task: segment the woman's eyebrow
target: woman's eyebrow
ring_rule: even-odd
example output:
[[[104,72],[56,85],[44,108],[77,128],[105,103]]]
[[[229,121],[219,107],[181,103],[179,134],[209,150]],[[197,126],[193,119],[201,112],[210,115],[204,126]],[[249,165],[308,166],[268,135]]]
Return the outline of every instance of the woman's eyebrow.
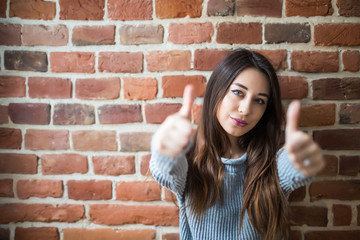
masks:
[[[239,83],[233,83],[233,84],[238,86],[246,90],[247,90],[249,89],[245,86]],[[263,96],[269,98],[269,95],[265,93],[258,93],[258,95]]]
[[[233,84],[238,86],[246,90],[247,90],[249,89],[245,86],[239,83],[233,83]]]

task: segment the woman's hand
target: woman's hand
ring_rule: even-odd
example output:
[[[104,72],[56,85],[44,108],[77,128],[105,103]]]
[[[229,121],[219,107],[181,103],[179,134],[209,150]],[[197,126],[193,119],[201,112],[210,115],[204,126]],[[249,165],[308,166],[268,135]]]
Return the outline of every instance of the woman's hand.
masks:
[[[191,114],[192,106],[195,98],[194,93],[194,87],[190,85],[187,85],[184,90],[183,97],[183,104],[181,108],[178,112],[167,117],[158,130],[157,135],[155,139],[155,149],[162,154],[169,157],[176,157],[186,147],[189,142],[192,135]]]
[[[318,144],[314,142],[312,138],[307,134],[299,130],[298,129],[298,124],[300,113],[300,101],[294,101],[290,103],[287,112],[287,120],[285,132],[285,147],[289,154],[289,158],[294,164],[297,169],[302,172],[305,176],[309,176],[314,175],[321,171],[325,165],[325,162],[320,148]]]

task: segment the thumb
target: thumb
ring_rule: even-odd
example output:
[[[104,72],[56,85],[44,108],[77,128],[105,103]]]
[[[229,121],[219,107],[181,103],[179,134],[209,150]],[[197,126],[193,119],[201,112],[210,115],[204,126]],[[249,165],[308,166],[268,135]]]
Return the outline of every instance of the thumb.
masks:
[[[298,100],[294,100],[296,101],[293,101],[289,104],[287,112],[286,123],[285,134],[286,138],[296,131],[297,131],[298,127],[299,120],[300,114],[300,109],[301,105],[299,101]]]
[[[183,104],[179,112],[180,116],[184,117],[185,118],[190,119],[191,115],[191,111],[193,103],[195,99],[195,96],[194,89],[193,85],[186,85],[184,89],[183,96]]]

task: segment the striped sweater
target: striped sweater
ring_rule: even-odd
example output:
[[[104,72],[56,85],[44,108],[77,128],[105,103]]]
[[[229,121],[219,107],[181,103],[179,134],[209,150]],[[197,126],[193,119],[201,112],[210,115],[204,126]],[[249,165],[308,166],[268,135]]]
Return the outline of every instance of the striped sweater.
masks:
[[[163,155],[156,151],[152,145],[152,156],[150,162],[150,169],[155,179],[163,186],[171,190],[177,197],[180,210],[179,216],[180,224],[180,239],[185,240],[219,240],[252,239],[260,239],[260,235],[252,225],[247,214],[245,214],[243,225],[239,233],[239,218],[242,207],[242,196],[244,177],[246,169],[246,161],[247,157],[246,153],[241,157],[237,159],[228,159],[222,158],[222,161],[225,166],[223,185],[222,189],[223,193],[223,203],[218,202],[206,211],[198,222],[195,216],[190,214],[189,207],[185,207],[187,202],[184,192],[186,181],[188,165],[185,154],[189,147],[175,158],[170,158]],[[284,149],[280,149],[278,153],[278,171],[280,183],[283,190],[287,195],[295,189],[306,184],[311,181],[311,177],[305,178],[301,172],[299,172],[289,160],[287,153]]]

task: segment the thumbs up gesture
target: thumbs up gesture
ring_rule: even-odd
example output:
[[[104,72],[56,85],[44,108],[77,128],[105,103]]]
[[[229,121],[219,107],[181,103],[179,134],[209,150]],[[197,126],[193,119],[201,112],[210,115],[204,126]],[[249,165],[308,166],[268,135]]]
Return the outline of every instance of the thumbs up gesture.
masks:
[[[162,154],[169,157],[176,157],[186,146],[189,142],[192,135],[191,114],[192,106],[195,99],[194,92],[194,87],[190,85],[187,85],[184,90],[183,97],[183,104],[181,108],[178,112],[167,117],[167,118],[163,123],[158,130],[157,135],[155,139],[155,149]]]
[[[289,106],[287,112],[285,134],[285,147],[289,154],[290,159],[298,170],[302,172],[305,176],[309,176],[317,174],[325,165],[324,159],[319,146],[313,140],[309,135],[297,129],[300,115],[300,101],[293,101]]]

